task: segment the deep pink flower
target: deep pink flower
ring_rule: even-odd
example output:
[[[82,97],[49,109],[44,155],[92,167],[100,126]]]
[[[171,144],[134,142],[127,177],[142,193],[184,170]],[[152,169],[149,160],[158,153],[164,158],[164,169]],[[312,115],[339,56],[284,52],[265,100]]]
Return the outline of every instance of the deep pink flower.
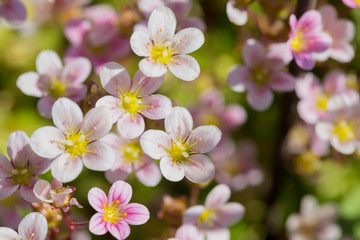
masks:
[[[39,201],[33,193],[33,188],[35,183],[38,179],[37,175],[39,175],[48,171],[52,162],[52,159],[47,159],[39,156],[33,153],[30,144],[30,140],[24,131],[14,131],[9,137],[7,146],[7,150],[10,160],[4,155],[0,154],[0,200],[7,198],[18,189],[20,190],[20,194],[22,198],[29,202],[35,202]]]
[[[103,235],[109,231],[116,239],[122,240],[128,237],[130,233],[130,229],[129,224],[134,225],[140,225],[146,223],[150,216],[148,209],[143,205],[136,203],[129,203],[132,196],[132,189],[130,185],[123,181],[116,181],[111,187],[107,198],[106,194],[100,189],[95,187],[89,190],[88,199],[90,204],[98,213],[92,216],[89,223],[89,231],[97,235]]]
[[[274,97],[272,91],[273,90],[284,92],[293,90],[295,82],[294,77],[281,68],[285,66],[282,61],[267,56],[267,52],[262,44],[258,41],[254,39],[248,39],[243,47],[243,59],[246,66],[239,65],[232,67],[228,76],[228,82],[233,91],[240,92],[248,91],[247,98],[248,103],[255,109],[259,111],[267,109],[271,104]]]
[[[87,88],[83,83],[88,77],[91,71],[91,63],[85,58],[76,58],[69,62],[64,67],[59,57],[56,52],[49,50],[44,50],[37,56],[36,63],[37,73],[33,72],[28,72],[20,75],[17,81],[17,85],[20,90],[27,95],[41,98],[38,103],[38,110],[41,115],[50,119],[53,104],[59,97],[66,97],[76,102],[80,101],[86,96]]]
[[[112,114],[111,120],[113,123],[117,122],[117,128],[120,134],[125,137],[131,139],[135,138],[141,135],[145,128],[144,116],[150,119],[156,120],[165,118],[170,114],[172,105],[171,100],[165,96],[158,94],[150,95],[159,88],[165,76],[155,77],[154,78],[145,76],[140,70],[136,73],[132,82],[126,69],[122,65],[112,62],[106,64],[100,73],[101,84],[107,92],[111,94],[111,96],[105,96],[97,101],[96,106],[102,106],[107,108]]]
[[[51,126],[41,127],[34,132],[31,137],[31,145],[35,153],[46,158],[55,158],[51,170],[53,177],[62,182],[70,182],[79,176],[82,170],[84,164],[87,168],[97,171],[105,171],[111,168],[115,160],[115,155],[111,147],[107,144],[99,139],[108,133],[112,126],[110,111],[104,107],[93,108],[84,116],[79,106],[72,101],[66,98],[61,98],[55,102],[52,113],[53,117],[53,121],[56,127]]]
[[[25,7],[23,3],[19,0],[5,0],[0,1],[0,22],[2,17],[10,23],[15,25],[23,23],[26,19],[27,15],[27,12]]]
[[[221,132],[216,126],[210,125],[200,126],[192,130],[193,126],[193,120],[188,110],[182,107],[174,107],[169,115],[165,120],[165,128],[166,132],[159,130],[148,130],[140,137],[140,143],[143,151],[153,159],[160,159],[160,169],[164,177],[171,181],[179,181],[186,177],[191,181],[197,183],[203,183],[209,181],[214,176],[215,168],[213,163],[210,158],[203,154],[212,150],[218,143],[221,137]]]
[[[342,0],[342,2],[346,5],[351,8],[360,8],[360,2],[357,0]]]

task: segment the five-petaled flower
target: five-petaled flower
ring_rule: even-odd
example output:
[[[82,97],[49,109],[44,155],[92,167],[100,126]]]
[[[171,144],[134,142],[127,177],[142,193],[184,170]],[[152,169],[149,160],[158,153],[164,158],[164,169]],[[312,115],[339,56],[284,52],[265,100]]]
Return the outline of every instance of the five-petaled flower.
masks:
[[[105,96],[97,101],[96,106],[103,106],[110,110],[112,114],[111,120],[113,123],[117,122],[117,128],[120,134],[125,137],[131,139],[135,138],[141,135],[145,128],[144,116],[150,119],[156,120],[165,118],[170,114],[172,106],[171,100],[165,96],[158,94],[150,95],[158,89],[164,80],[164,76],[154,78],[145,76],[140,70],[135,75],[132,82],[126,69],[122,66],[114,62],[110,62],[101,70],[100,75],[102,85],[107,92],[111,94],[111,96]]]
[[[187,54],[196,50],[202,46],[204,42],[204,35],[198,28],[186,28],[175,34],[176,24],[176,18],[173,12],[168,8],[163,6],[155,9],[150,16],[148,23],[148,31],[138,30],[133,33],[130,40],[131,48],[138,56],[145,57],[139,64],[140,70],[146,75],[150,77],[158,77],[164,75],[168,69],[177,77],[186,81],[191,81],[198,77],[200,70],[199,65],[195,58],[188,55]]]
[[[191,181],[197,183],[203,183],[209,181],[214,176],[215,168],[213,163],[210,158],[202,154],[210,151],[219,143],[221,136],[221,132],[217,127],[212,125],[200,126],[193,130],[193,120],[191,115],[188,110],[182,107],[174,107],[170,115],[165,120],[165,128],[166,132],[159,130],[148,130],[141,136],[140,141],[141,146],[145,153],[155,159],[160,159],[160,169],[164,177],[171,181],[181,181],[185,175]]]
[[[148,209],[143,205],[136,203],[129,203],[132,196],[132,189],[130,185],[123,181],[116,181],[111,187],[107,198],[106,194],[100,189],[95,187],[90,190],[88,194],[89,203],[98,213],[92,216],[89,223],[89,231],[97,235],[103,235],[109,231],[115,238],[122,240],[128,237],[130,233],[130,229],[129,224],[134,225],[140,225],[146,223],[150,216]]]
[[[41,127],[34,132],[31,137],[31,145],[35,153],[46,158],[55,158],[51,170],[53,177],[62,182],[70,182],[80,175],[84,164],[87,168],[98,171],[105,171],[111,168],[115,160],[115,155],[111,147],[99,139],[108,133],[112,126],[110,111],[104,107],[97,107],[92,109],[84,116],[79,106],[72,101],[66,98],[61,98],[54,103],[52,114],[53,116],[53,121],[56,127],[50,126]]]

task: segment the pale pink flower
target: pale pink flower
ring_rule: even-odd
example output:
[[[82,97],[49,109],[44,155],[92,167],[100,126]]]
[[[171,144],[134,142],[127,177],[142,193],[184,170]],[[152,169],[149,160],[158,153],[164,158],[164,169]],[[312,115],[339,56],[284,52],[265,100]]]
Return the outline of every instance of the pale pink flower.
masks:
[[[66,52],[65,57],[65,61],[67,62],[79,56],[84,56],[90,60],[96,72],[99,73],[102,68],[106,63],[123,57],[130,52],[130,48],[129,39],[125,37],[119,32],[118,21],[119,17],[115,10],[109,5],[101,4],[88,7],[89,8],[84,9],[84,18],[80,19],[75,19],[68,21],[65,27],[65,35],[72,45]]]
[[[257,166],[256,157],[256,147],[254,143],[250,141],[243,141],[239,142],[237,146],[232,142],[228,140],[214,149],[210,155],[214,162],[216,169],[215,176],[215,180],[219,183],[223,183],[229,186],[233,191],[239,191],[251,186],[256,186],[260,184],[263,180],[264,176],[262,170]]]
[[[48,171],[52,162],[52,159],[43,158],[33,153],[30,144],[30,140],[24,131],[14,131],[9,137],[7,145],[7,150],[10,160],[4,155],[0,154],[0,200],[7,198],[18,189],[19,189],[21,197],[28,202],[35,202],[39,201],[33,193],[33,187],[38,178],[37,176]]]
[[[2,17],[3,18],[11,24],[15,25],[23,23],[26,19],[27,15],[27,12],[25,7],[23,3],[19,0],[4,0],[0,1],[0,22]]]
[[[191,181],[197,183],[203,183],[209,181],[214,176],[215,168],[213,163],[210,158],[203,154],[212,150],[218,143],[221,137],[221,132],[216,126],[210,125],[200,126],[192,130],[193,126],[193,120],[188,110],[182,107],[174,107],[169,115],[165,120],[165,128],[166,132],[159,130],[148,130],[140,137],[140,143],[143,151],[153,159],[160,159],[160,169],[164,177],[171,181],[179,181],[186,177]]]
[[[10,228],[4,227],[0,227],[0,239],[7,240],[23,240],[27,239],[32,240],[45,240],[48,230],[48,226],[46,218],[41,214],[37,212],[33,212],[26,215],[19,224],[18,229],[18,233],[12,229]]]
[[[300,76],[297,80],[295,86],[295,90],[297,95],[300,99],[297,108],[299,115],[306,123],[310,124],[314,124],[328,116],[328,112],[327,109],[329,98],[333,95],[342,93],[346,94],[351,98],[353,102],[357,102],[359,98],[359,94],[355,90],[349,89],[346,85],[346,77],[345,73],[340,70],[333,70],[325,75],[323,86],[315,75],[311,73],[307,73]]]
[[[357,0],[342,0],[342,2],[346,5],[351,8],[360,8],[360,2]]]
[[[205,206],[201,205],[197,205],[189,208],[185,213],[183,219],[183,224],[191,224],[197,227],[200,231],[204,237],[201,239],[214,240],[230,240],[230,232],[227,228],[228,225],[231,225],[237,222],[244,216],[245,210],[243,206],[239,203],[235,202],[231,202],[227,203],[229,199],[231,194],[231,190],[227,185],[223,184],[219,184],[210,191],[206,198],[205,202]]]
[[[337,209],[335,205],[329,203],[319,206],[315,197],[311,196],[306,196],[301,200],[300,213],[298,214],[291,214],[288,218],[286,222],[286,227],[288,234],[289,240],[301,240],[299,239],[308,240],[339,240],[341,236],[341,229],[335,222],[337,215]]]
[[[139,181],[143,184],[147,186],[153,187],[157,185],[161,180],[162,176],[158,165],[148,156],[143,152],[140,145],[139,138],[131,140],[125,138],[121,136],[114,133],[109,133],[101,139],[103,141],[109,144],[113,149],[115,153],[116,157],[114,164],[110,170],[106,171],[105,175],[107,180],[112,183],[118,180],[126,180],[130,174],[134,171],[135,175]]]
[[[109,231],[116,239],[122,240],[128,237],[130,233],[130,229],[129,225],[140,225],[146,223],[150,216],[148,209],[143,205],[136,203],[129,203],[132,196],[132,189],[130,185],[123,181],[116,181],[111,187],[107,198],[106,194],[100,189],[95,187],[91,189],[88,194],[88,198],[90,205],[98,212],[90,218],[89,227],[90,232],[97,235],[103,235]]]
[[[258,41],[254,39],[248,39],[243,47],[243,59],[246,66],[237,65],[232,68],[228,76],[228,82],[233,91],[240,92],[248,91],[247,98],[248,103],[255,109],[259,111],[262,111],[268,108],[271,104],[274,98],[272,90],[283,92],[292,91],[294,88],[295,80],[293,76],[283,69],[284,65],[282,61],[267,56],[267,52],[264,46]]]
[[[48,50],[44,50],[37,56],[36,63],[37,72],[28,72],[20,75],[17,81],[17,85],[20,90],[27,95],[41,98],[38,103],[37,107],[40,114],[45,117],[50,118],[53,104],[59,97],[66,97],[76,102],[80,101],[86,96],[87,88],[83,83],[88,77],[91,71],[91,65],[88,59],[82,58],[77,58],[67,63],[64,68],[61,60],[55,51]]]
[[[338,18],[336,9],[331,5],[328,4],[321,7],[319,10],[323,20],[324,31],[328,33],[332,38],[332,45],[325,51],[321,53],[317,53],[312,56],[318,61],[324,61],[328,59],[328,58],[332,58],[340,62],[349,62],[353,59],[355,54],[353,46],[349,42],[353,40],[355,33],[355,29],[354,25],[351,21],[344,18]]]
[[[66,98],[61,98],[55,102],[52,113],[54,123],[56,127],[51,126],[41,127],[34,132],[31,137],[31,145],[35,153],[46,158],[55,158],[51,170],[53,177],[62,182],[70,182],[79,176],[83,168],[83,164],[89,169],[97,171],[105,171],[111,168],[115,160],[115,155],[111,147],[107,144],[99,139],[108,133],[112,126],[111,118],[111,114],[108,109],[101,107],[93,108],[84,116],[79,106],[72,101]]]
[[[155,120],[162,119],[166,117],[170,114],[172,105],[171,100],[165,96],[158,94],[150,95],[159,88],[163,81],[164,76],[156,77],[154,78],[145,76],[140,70],[135,74],[133,81],[132,82],[126,69],[122,66],[114,62],[111,62],[106,64],[100,73],[101,84],[107,92],[111,94],[111,96],[105,96],[97,101],[96,106],[103,106],[110,110],[112,114],[111,120],[113,123],[117,122],[117,128],[120,134],[125,137],[131,139],[135,138],[141,135],[145,128],[144,116],[150,119]]]
[[[288,47],[298,66],[303,69],[307,70],[311,70],[315,65],[315,60],[312,53],[320,53],[326,51],[332,44],[332,39],[330,35],[323,30],[322,18],[320,13],[315,10],[309,10],[302,15],[298,21],[293,13],[289,20],[291,31],[289,35],[289,40],[287,41]]]
[[[195,226],[189,224],[185,224],[183,225],[177,229],[175,236],[175,238],[171,238],[167,240],[204,240],[204,237]]]
[[[152,13],[148,22],[148,31],[138,30],[133,33],[130,40],[131,47],[135,54],[145,58],[139,62],[139,69],[146,75],[150,77],[159,77],[165,74],[168,68],[176,77],[186,81],[191,81],[197,78],[200,73],[200,67],[196,59],[186,54],[188,54],[196,50],[202,46],[204,42],[204,35],[198,28],[186,28],[175,34],[176,24],[176,18],[172,10],[166,7],[157,7]]]
[[[66,212],[70,209],[71,205],[75,205],[80,208],[82,207],[75,198],[71,198],[76,188],[71,186],[63,187],[62,183],[53,178],[51,184],[45,180],[41,179],[35,183],[34,188],[34,192],[35,196],[43,202],[49,203],[53,208],[62,208],[63,211]]]
[[[245,25],[248,19],[248,17],[247,8],[246,8],[249,1],[248,0],[246,1],[228,0],[226,6],[226,12],[228,17],[231,22],[235,24],[240,26]],[[244,2],[244,4],[241,3]]]
[[[359,141],[360,137],[359,135],[360,131],[360,103],[358,102],[354,103],[348,95],[343,93],[343,94],[334,95],[329,99],[327,109],[329,113],[329,117],[325,119],[318,122],[315,127],[316,133],[320,139],[325,141],[330,142],[331,146],[335,148],[339,152],[343,154],[353,154],[360,143]]]

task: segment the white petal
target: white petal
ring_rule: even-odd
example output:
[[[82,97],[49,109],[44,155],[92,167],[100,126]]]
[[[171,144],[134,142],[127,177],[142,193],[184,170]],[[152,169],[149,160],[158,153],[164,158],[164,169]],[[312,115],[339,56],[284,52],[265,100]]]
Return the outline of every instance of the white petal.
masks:
[[[111,118],[112,114],[110,110],[108,108],[100,106],[92,109],[86,113],[81,130],[81,132],[85,135],[87,140],[94,140],[100,138],[104,136],[109,132],[112,127],[112,120]]]
[[[175,32],[176,26],[176,18],[172,10],[167,7],[162,6],[157,8],[152,12],[148,22],[148,26],[149,32],[155,43],[156,44],[160,43],[161,44],[168,40],[171,40]]]
[[[45,50],[41,52],[40,52],[36,59],[36,64],[37,72],[40,74],[54,75],[55,74],[61,70],[63,66],[60,58],[57,53],[51,50]]]
[[[191,181],[197,183],[203,183],[209,181],[214,177],[215,171],[215,167],[213,163],[210,158],[202,154],[195,154],[190,156],[188,160],[184,162],[185,176]]]
[[[31,139],[31,146],[34,152],[40,156],[42,157],[49,158],[53,158],[64,152],[65,148],[64,143],[65,143],[65,139],[64,135],[61,131],[54,127],[50,126],[45,126],[47,127],[42,127],[38,129],[32,134]]]
[[[221,138],[221,133],[220,129],[215,126],[211,125],[206,125],[208,126],[200,126],[196,128],[191,132],[187,142],[187,145],[192,152],[205,153],[206,153],[212,150],[219,142]]]
[[[83,166],[83,164],[80,158],[76,156],[77,157],[71,157],[69,153],[63,153],[65,154],[61,154],[58,158],[56,158],[52,165],[51,174],[52,172],[53,177],[63,183],[72,181],[77,178],[80,174],[82,170]]]
[[[227,185],[223,184],[219,184],[210,191],[207,196],[205,202],[205,206],[208,207],[218,207],[224,204],[229,200],[231,195],[231,191],[229,187]]]
[[[19,89],[25,94],[31,96],[37,97],[41,97],[43,94],[41,90],[38,85],[39,76],[37,73],[33,72],[26,72],[28,73],[21,74],[17,80],[16,84]]]
[[[21,240],[21,238],[17,232],[10,228],[6,227],[0,227],[0,239],[13,240]]]
[[[131,80],[129,75],[126,69],[121,65],[117,63],[113,62],[108,62],[101,70],[100,75],[101,83],[105,90],[109,93],[114,96],[118,96],[128,92],[130,89],[131,84]]]
[[[143,116],[137,113],[134,114],[126,113],[122,115],[122,117],[118,120],[117,127],[117,128],[120,134],[124,137],[129,139],[133,139],[140,136],[144,131],[145,127],[145,124]]]
[[[146,59],[142,59],[139,63],[139,68],[146,76],[151,77],[160,77],[164,75],[167,71],[167,69],[165,65],[161,63],[157,63],[153,62],[150,60]]]
[[[145,31],[139,30],[133,33],[130,39],[130,44],[132,49],[136,55],[144,57],[149,56],[150,56],[149,50],[148,48],[151,43],[151,39],[149,33]]]
[[[89,152],[82,155],[83,162],[85,166],[89,169],[97,171],[105,171],[110,169],[113,165],[115,161],[115,154],[113,150],[109,145],[104,142],[100,141],[96,141],[89,144],[87,148]]]
[[[20,223],[18,228],[19,234],[23,239],[24,239],[45,240],[48,230],[48,226],[46,218],[41,213],[33,212],[25,216]]]
[[[170,181],[177,182],[183,179],[185,174],[184,167],[182,163],[177,163],[173,162],[171,158],[167,157],[163,157],[160,161],[160,169],[164,177]]]
[[[52,110],[52,114],[54,123],[56,127],[64,133],[69,134],[76,132],[80,129],[83,121],[83,114],[80,108],[76,103],[71,100],[67,98],[59,98],[54,104]]]
[[[174,107],[172,110],[170,115],[166,118],[165,119],[165,128],[166,130],[172,138],[174,140],[178,142],[184,142],[189,135],[192,129],[193,125],[193,121],[192,117],[190,113],[186,108],[180,107]]]
[[[171,148],[171,139],[168,134],[163,131],[159,130],[148,130],[141,135],[140,142],[141,146],[144,152],[152,158],[156,159],[160,159],[165,156],[169,154],[167,150]]]
[[[195,28],[187,28],[177,32],[172,41],[173,47],[177,53],[183,54],[187,54],[193,52],[198,49],[202,46],[205,40],[204,35],[199,29]]]
[[[248,17],[247,11],[245,8],[239,7],[241,8],[236,8],[235,5],[236,1],[230,0],[229,0],[226,5],[226,12],[228,17],[231,22],[235,24],[240,26],[244,25],[247,21]]]
[[[183,80],[187,81],[191,81],[195,79],[199,76],[200,72],[200,67],[198,63],[194,57],[187,55],[176,55],[171,58],[171,61],[168,65],[169,70],[177,77]]]
[[[7,151],[10,158],[15,165],[19,167],[23,167],[28,165],[28,162],[32,154],[32,150],[30,144],[30,140],[28,136],[27,136],[25,132],[19,130],[10,134],[7,145]]]

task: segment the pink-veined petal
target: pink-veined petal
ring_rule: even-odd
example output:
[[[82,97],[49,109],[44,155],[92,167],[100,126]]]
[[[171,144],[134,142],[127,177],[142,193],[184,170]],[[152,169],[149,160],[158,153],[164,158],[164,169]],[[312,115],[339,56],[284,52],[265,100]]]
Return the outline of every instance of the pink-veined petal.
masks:
[[[23,23],[26,19],[27,15],[27,13],[26,9],[24,5],[21,1],[17,0],[8,0],[10,1],[6,1],[2,2],[2,13],[5,19],[10,22],[10,23],[15,25]]]
[[[40,213],[34,212],[32,212],[25,216],[20,223],[18,228],[19,234],[19,235],[24,239],[45,240],[48,230],[48,224],[46,219],[45,216]]]
[[[135,54],[139,56],[144,57],[150,56],[149,47],[151,43],[151,38],[148,32],[141,30],[137,30],[131,35],[130,42],[131,47]]]
[[[127,205],[129,202],[132,196],[132,189],[131,185],[123,181],[119,180],[120,181],[116,181],[111,187],[109,191],[108,198],[108,204],[110,204],[118,200],[120,205],[123,206]]]
[[[238,65],[236,65],[232,67],[229,73],[227,80],[232,90],[236,92],[244,92],[246,89],[249,81],[251,81],[251,78],[249,70],[247,67]]]
[[[31,139],[31,147],[35,153],[42,157],[49,158],[54,158],[64,152],[65,148],[64,144],[65,142],[65,138],[63,133],[58,129],[54,127],[50,126],[46,126],[38,129],[32,134]]]
[[[135,173],[135,174],[139,181],[146,186],[153,187],[157,185],[161,181],[162,175],[160,171],[159,167],[156,163],[149,159],[149,160],[140,166],[134,169]]]
[[[166,132],[168,132],[172,139],[178,142],[184,142],[185,140],[189,135],[193,127],[193,121],[192,117],[190,113],[186,108],[180,107],[174,107],[171,112],[169,116],[165,118],[165,126]]]
[[[322,27],[322,19],[321,15],[318,11],[314,10],[308,10],[310,11],[306,11],[300,18],[297,23],[297,30],[307,32],[314,32],[312,31],[320,30]]]
[[[144,74],[145,75],[149,77],[160,77],[164,75],[167,71],[167,69],[165,65],[161,63],[157,63],[153,62],[149,59],[142,59],[139,63],[139,68]]]
[[[36,68],[38,73],[41,74],[52,75],[56,75],[62,68],[63,67],[62,62],[60,58],[57,53],[51,50],[45,50],[41,52],[40,52],[36,59]]]
[[[126,110],[119,106],[123,105],[122,104],[122,102],[119,98],[112,96],[108,95],[101,98],[96,102],[96,107],[98,107],[102,106],[108,108],[111,112],[111,117],[112,123],[114,123],[118,121],[120,117],[124,114],[125,111]]]
[[[215,167],[213,163],[210,158],[202,154],[193,154],[195,155],[190,155],[189,159],[186,161],[184,163],[185,176],[191,181],[197,183],[202,183],[206,182],[210,180],[214,177],[215,171]]]
[[[77,178],[80,174],[82,170],[83,166],[83,164],[80,158],[81,157],[76,156],[72,157],[69,153],[64,153],[55,159],[52,165],[51,172],[54,178],[64,183],[69,182]]]
[[[183,179],[185,175],[185,172],[184,167],[182,163],[174,162],[173,163],[173,159],[167,156],[164,157],[160,159],[160,169],[163,176],[170,181],[177,182]]]
[[[17,232],[12,229],[8,227],[0,227],[0,239],[13,240],[21,240],[21,238]]]
[[[37,108],[41,116],[45,117],[46,118],[52,118],[52,109],[54,102],[54,101],[51,97],[47,96],[40,99],[37,104]]]
[[[235,223],[240,220],[243,216],[245,212],[245,210],[244,206],[239,203],[234,202],[230,202],[222,206],[218,209],[217,216],[217,221],[224,226],[227,226]]]
[[[138,98],[139,97],[144,97],[149,95],[153,93],[160,87],[163,82],[165,76],[163,75],[159,77],[149,77],[145,75],[139,70],[138,70],[135,75],[133,79],[131,90],[131,93],[136,94]]]
[[[27,136],[25,132],[19,130],[10,134],[7,145],[7,151],[9,156],[12,161],[16,166],[21,167],[27,166],[29,160],[32,153],[32,150],[30,144],[30,140],[28,136]]]
[[[76,103],[71,100],[67,98],[59,98],[54,104],[53,106],[52,113],[54,123],[56,127],[64,133],[69,134],[75,133],[79,131],[83,122],[83,114],[80,108]]]
[[[194,129],[190,134],[187,143],[187,145],[190,151],[195,152],[202,153],[206,153],[212,150],[219,143],[222,134],[220,129],[213,125],[207,125],[205,126],[200,126]]]
[[[231,194],[231,190],[230,189],[227,185],[223,184],[218,184],[220,185],[215,186],[208,194],[205,201],[205,206],[207,207],[211,207],[216,208],[221,206],[227,202],[230,198]]]
[[[35,184],[33,190],[36,197],[40,200],[44,202],[50,203],[54,201],[50,199],[50,191],[52,188],[51,184],[45,180],[41,179],[39,179]]]
[[[113,166],[115,159],[115,154],[113,150],[109,145],[99,140],[91,143],[87,146],[87,152],[82,155],[82,159],[85,166],[89,169],[97,171],[104,171],[108,170]]]
[[[185,81],[191,81],[195,79],[199,76],[200,72],[200,67],[197,61],[194,57],[187,55],[176,55],[171,58],[171,62],[168,63],[168,67],[171,72],[177,77]]]
[[[236,1],[230,0],[229,0],[226,5],[226,12],[228,17],[231,22],[239,26],[241,26],[245,24],[247,22],[248,16],[246,8],[242,7],[238,8],[235,7]]]
[[[156,159],[160,159],[168,154],[167,150],[171,148],[171,139],[169,135],[165,132],[160,130],[147,130],[147,131],[143,133],[140,139],[140,144],[144,152],[152,158]]]
[[[101,70],[100,75],[101,83],[105,90],[109,93],[114,96],[121,96],[129,91],[131,86],[131,80],[129,75],[126,69],[121,65],[115,62],[108,62]]]
[[[176,34],[172,40],[172,49],[173,47],[177,54],[187,54],[195,51],[201,47],[204,43],[205,39],[203,34],[199,29],[195,28],[186,28],[182,30],[176,33]]]
[[[172,104],[171,100],[167,97],[163,95],[157,94],[153,95],[151,95],[144,98],[142,100],[141,104],[143,107],[140,111],[144,116],[150,119],[155,120],[162,119],[169,116],[171,112],[172,108]]]
[[[107,197],[103,190],[99,189],[101,188],[94,187],[90,189],[90,190],[88,193],[88,200],[90,204],[97,212],[102,213],[104,212],[103,205],[106,204],[107,204]]]
[[[117,124],[117,128],[120,134],[124,137],[129,139],[133,139],[140,136],[144,131],[145,127],[144,117],[137,113],[131,114],[127,112],[128,113],[123,114],[121,118],[118,120]]]
[[[63,71],[62,72],[62,77],[61,77],[63,81],[70,81],[72,85],[77,85],[82,83],[87,79],[91,72],[91,64],[90,62],[87,58],[81,57],[72,60],[68,62],[65,66]]]
[[[29,96],[40,97],[43,95],[43,94],[38,84],[39,82],[39,76],[37,73],[33,72],[26,72],[28,73],[21,74],[18,78],[16,84],[19,89],[25,94]]]
[[[2,200],[10,196],[11,195],[18,189],[19,185],[20,184],[14,184],[14,182],[10,179],[1,179],[0,182],[0,200]]]
[[[136,203],[130,203],[123,208],[123,212],[128,214],[127,215],[126,218],[123,220],[129,224],[134,225],[139,225],[143,224],[147,222],[150,216],[150,214],[148,210],[144,205]]]
[[[270,106],[272,102],[274,97],[272,91],[266,88],[259,89],[255,88],[250,90],[249,91],[247,95],[247,100],[248,102],[255,110],[262,111],[266,109]]]
[[[251,67],[255,66],[262,65],[264,61],[266,58],[266,51],[262,43],[255,39],[248,39],[244,45],[242,49],[243,59],[245,63],[245,65]]]
[[[106,226],[106,222],[102,219],[104,218],[103,214],[97,213],[95,213],[91,218],[89,224],[89,228],[90,232],[96,235],[103,235],[108,232],[108,228]]]
[[[120,221],[115,224],[107,224],[108,228],[109,228],[109,232],[117,239],[124,239],[128,237],[130,233],[130,228],[128,224],[124,221]]]
[[[162,6],[157,8],[152,12],[152,13],[148,21],[148,26],[149,32],[152,38],[155,42],[155,44],[161,44],[168,40],[172,39],[174,35],[176,27],[176,18],[173,12],[167,7]]]
[[[327,33],[323,32],[319,33],[317,33],[306,37],[307,45],[307,50],[313,52],[321,52],[325,51],[331,47],[333,40],[331,36]]]
[[[295,78],[289,73],[285,71],[280,70],[278,71],[277,71],[271,75],[271,80],[270,84],[273,89],[277,91],[285,91],[283,92],[291,91],[294,89],[295,85]]]
[[[306,70],[310,70],[314,68],[315,66],[315,61],[311,54],[312,53],[303,52],[305,53],[297,53],[293,56],[295,56],[295,60],[298,66],[303,69]]]
[[[108,108],[100,106],[92,109],[87,112],[84,118],[83,123],[81,130],[81,133],[85,135],[87,140],[95,140],[100,138],[104,136],[109,132],[112,127],[112,118],[111,120],[112,113]]]

